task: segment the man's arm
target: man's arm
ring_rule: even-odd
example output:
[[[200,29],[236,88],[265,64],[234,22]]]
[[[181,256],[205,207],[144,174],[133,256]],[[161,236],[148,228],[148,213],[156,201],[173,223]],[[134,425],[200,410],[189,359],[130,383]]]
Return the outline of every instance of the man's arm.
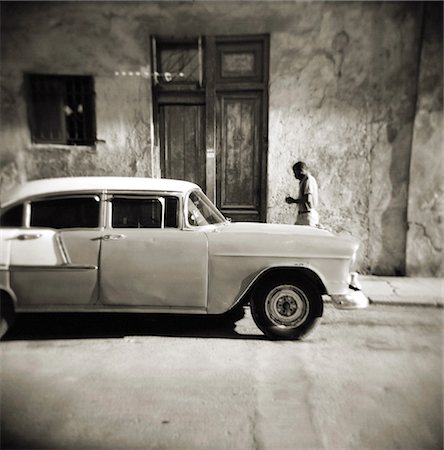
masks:
[[[290,196],[287,196],[285,199],[286,203],[291,204],[297,203],[301,203],[300,200],[301,199],[296,199]]]
[[[300,198],[296,199],[290,196],[287,196],[285,200],[288,204],[307,204],[311,210],[312,206],[313,207],[312,195],[313,194],[309,193],[308,194],[304,194],[302,198]]]

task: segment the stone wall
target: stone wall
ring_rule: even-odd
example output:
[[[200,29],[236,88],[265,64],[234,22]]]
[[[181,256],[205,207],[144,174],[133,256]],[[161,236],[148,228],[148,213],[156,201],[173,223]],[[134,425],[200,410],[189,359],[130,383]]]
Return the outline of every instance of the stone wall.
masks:
[[[150,68],[150,36],[157,34],[176,36],[268,33],[270,37],[268,188],[267,219],[271,222],[295,223],[295,207],[284,202],[285,195],[296,193],[297,184],[292,175],[291,165],[300,158],[309,164],[320,185],[321,222],[340,234],[351,234],[362,239],[358,267],[363,272],[401,274],[405,272],[410,157],[415,108],[421,33],[421,4],[404,2],[237,2],[231,1],[167,2],[95,2],[1,3],[1,97],[0,193],[24,180],[50,176],[107,175],[159,176],[159,153],[152,143],[152,105],[150,79],[115,76],[116,71]],[[27,71],[66,74],[89,74],[95,77],[98,144],[93,148],[84,147],[31,145],[28,127],[22,74]],[[414,155],[423,144],[416,120]]]
[[[426,4],[425,8],[424,35],[421,58],[416,119],[415,119],[410,172],[408,221],[407,248],[407,273],[411,275],[432,276],[444,276],[444,256],[443,252],[444,236],[444,178],[443,117],[443,5],[439,2]]]

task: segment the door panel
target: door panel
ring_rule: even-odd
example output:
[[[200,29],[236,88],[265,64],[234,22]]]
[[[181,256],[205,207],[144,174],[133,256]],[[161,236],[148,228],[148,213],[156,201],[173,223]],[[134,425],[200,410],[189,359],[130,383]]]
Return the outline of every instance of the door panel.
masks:
[[[218,184],[218,204],[224,214],[235,220],[244,220],[259,221],[261,217],[261,123],[262,93],[250,92],[252,93],[223,93],[218,95],[218,111],[221,123],[218,144],[218,163],[219,169],[217,178]]]
[[[208,261],[207,238],[204,232],[196,231],[186,231],[175,229],[143,229],[115,228],[111,234],[121,238],[102,241],[100,272],[100,302],[107,305],[120,305],[185,308],[205,308],[207,299],[207,279]]]
[[[18,305],[19,309],[23,307],[45,307],[49,310],[63,310],[66,305],[70,307],[92,305],[97,297],[97,276],[98,272],[97,267],[76,267],[62,266],[32,267],[17,266],[11,269],[11,286],[18,299]]]
[[[204,188],[205,186],[205,162],[204,105],[189,105],[170,104],[159,106],[161,143],[162,177],[180,179],[193,182]]]

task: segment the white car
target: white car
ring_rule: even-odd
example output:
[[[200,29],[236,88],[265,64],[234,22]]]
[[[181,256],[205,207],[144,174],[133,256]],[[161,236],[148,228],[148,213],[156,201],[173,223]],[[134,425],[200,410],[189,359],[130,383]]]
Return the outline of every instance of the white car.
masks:
[[[184,181],[159,179],[111,177],[79,177],[38,180],[22,184],[3,198],[0,219],[1,246],[0,259],[1,325],[3,335],[17,312],[126,312],[192,314],[225,314],[249,303],[254,321],[266,336],[275,339],[296,339],[305,336],[323,315],[323,295],[328,295],[336,306],[343,308],[365,308],[369,302],[356,285],[350,286],[350,272],[358,247],[357,240],[336,236],[325,230],[304,226],[256,223],[232,223],[223,216],[197,185]]]

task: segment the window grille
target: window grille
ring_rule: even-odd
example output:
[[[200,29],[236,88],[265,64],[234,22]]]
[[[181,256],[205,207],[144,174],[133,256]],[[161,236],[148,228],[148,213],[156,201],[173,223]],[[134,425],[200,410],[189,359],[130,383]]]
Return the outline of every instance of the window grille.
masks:
[[[76,145],[90,145],[95,143],[95,118],[93,77],[89,76],[33,75],[28,75],[29,101],[29,112],[32,140],[36,143],[46,143]]]
[[[202,37],[183,41],[158,38],[152,38],[153,57],[154,69],[154,85],[164,87],[168,85],[185,85],[203,87],[203,62]]]

